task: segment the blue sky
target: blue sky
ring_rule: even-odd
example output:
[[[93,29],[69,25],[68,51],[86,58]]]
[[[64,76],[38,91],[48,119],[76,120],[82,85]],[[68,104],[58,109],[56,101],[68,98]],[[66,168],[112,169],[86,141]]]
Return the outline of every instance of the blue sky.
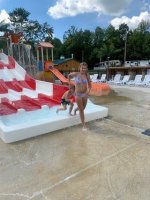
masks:
[[[64,32],[68,30],[72,25],[79,29],[84,29],[82,30],[88,29],[94,31],[97,26],[104,28],[108,27],[109,24],[112,24],[116,29],[123,22],[128,24],[131,29],[137,28],[138,23],[142,20],[150,20],[150,0],[0,0],[0,21],[8,19],[8,13],[13,11],[14,9],[19,7],[23,8],[31,13],[29,19],[37,20],[41,23],[47,22],[51,26],[54,28],[54,36],[62,40]]]

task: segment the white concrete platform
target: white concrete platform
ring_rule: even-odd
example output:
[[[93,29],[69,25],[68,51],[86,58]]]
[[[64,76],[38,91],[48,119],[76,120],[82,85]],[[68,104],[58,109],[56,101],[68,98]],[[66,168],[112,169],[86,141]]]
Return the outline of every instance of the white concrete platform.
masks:
[[[10,58],[1,52],[0,57],[0,61],[2,65],[0,69],[0,75],[2,72],[4,76],[1,77],[0,88],[0,137],[4,142],[9,143],[33,137],[43,134],[73,126],[81,123],[80,118],[78,113],[76,116],[69,116],[68,111],[62,111],[57,114],[56,110],[59,105],[60,100],[63,93],[66,89],[66,86],[61,86],[46,82],[35,80],[32,78],[27,77],[26,71],[20,66],[15,62],[10,63]],[[89,100],[85,111],[85,121],[88,122],[89,121],[106,117],[108,114],[108,109],[94,104]],[[39,97],[41,94],[48,95],[45,97],[52,97],[52,106],[42,102]],[[29,84],[29,89],[24,87]],[[23,102],[23,97],[27,98]],[[10,107],[12,110],[8,111]],[[22,85],[20,81],[23,81]],[[5,101],[7,103],[2,103]],[[18,106],[18,101],[20,102]],[[37,106],[37,108],[34,107]]]
[[[17,113],[16,114],[0,116],[0,136],[3,141],[7,143],[9,143],[29,138],[39,135],[51,132],[65,128],[76,125],[82,123],[80,122],[79,113],[75,116],[69,116],[68,111],[61,111],[57,114],[56,112],[57,106],[50,108],[46,106],[45,105],[42,109],[34,111],[27,112],[22,109]],[[87,105],[87,107],[85,111],[85,120],[86,122],[106,117],[108,114],[108,109],[104,107],[95,105],[89,101]]]

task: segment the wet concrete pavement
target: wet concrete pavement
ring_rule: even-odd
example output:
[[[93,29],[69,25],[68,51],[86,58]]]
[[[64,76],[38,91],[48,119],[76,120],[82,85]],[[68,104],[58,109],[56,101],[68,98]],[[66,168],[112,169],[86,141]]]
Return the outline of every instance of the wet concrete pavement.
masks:
[[[69,128],[11,144],[6,144],[0,141],[0,200],[90,200],[149,200],[150,198],[150,137],[141,134],[141,130],[150,129],[150,89],[145,92],[136,89],[132,90],[127,88],[114,87],[115,92],[107,97],[91,97],[92,101],[98,104],[109,107],[109,116],[102,120],[98,120],[88,123],[89,130],[86,133],[81,131],[81,126],[77,126]]]

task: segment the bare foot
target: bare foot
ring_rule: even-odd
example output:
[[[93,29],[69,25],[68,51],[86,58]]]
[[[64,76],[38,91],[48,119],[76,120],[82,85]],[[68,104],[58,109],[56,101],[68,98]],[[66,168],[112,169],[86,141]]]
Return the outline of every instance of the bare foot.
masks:
[[[69,113],[70,116],[75,116],[73,114]]]
[[[85,126],[84,128],[83,126],[82,131],[87,131],[88,130]]]
[[[74,110],[74,117],[76,114],[76,110]]]

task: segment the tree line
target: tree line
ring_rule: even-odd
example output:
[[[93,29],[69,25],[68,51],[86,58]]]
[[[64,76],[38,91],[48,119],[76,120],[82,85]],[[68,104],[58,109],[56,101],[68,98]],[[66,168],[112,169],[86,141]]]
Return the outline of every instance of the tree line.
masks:
[[[54,29],[46,22],[41,24],[36,20],[28,20],[30,13],[22,8],[17,8],[9,13],[11,24],[11,29],[10,24],[6,24],[3,22],[0,23],[0,31],[4,31],[6,35],[6,33],[16,31],[14,32],[22,31],[25,39],[25,43],[30,44],[34,49],[34,44],[41,41],[51,42],[54,46],[54,59],[60,58],[60,56],[69,57],[73,54],[75,59],[81,61],[85,61],[89,64],[90,68],[93,68],[94,64],[107,59],[115,60],[119,60],[123,63],[125,59],[128,60],[150,60],[150,23],[147,21],[143,21],[139,23],[137,28],[133,30],[130,30],[127,24],[121,24],[117,30],[110,24],[106,29],[99,27],[101,26],[96,27],[94,31],[79,29],[74,26],[72,26],[64,33],[62,42],[59,38],[53,37]]]

